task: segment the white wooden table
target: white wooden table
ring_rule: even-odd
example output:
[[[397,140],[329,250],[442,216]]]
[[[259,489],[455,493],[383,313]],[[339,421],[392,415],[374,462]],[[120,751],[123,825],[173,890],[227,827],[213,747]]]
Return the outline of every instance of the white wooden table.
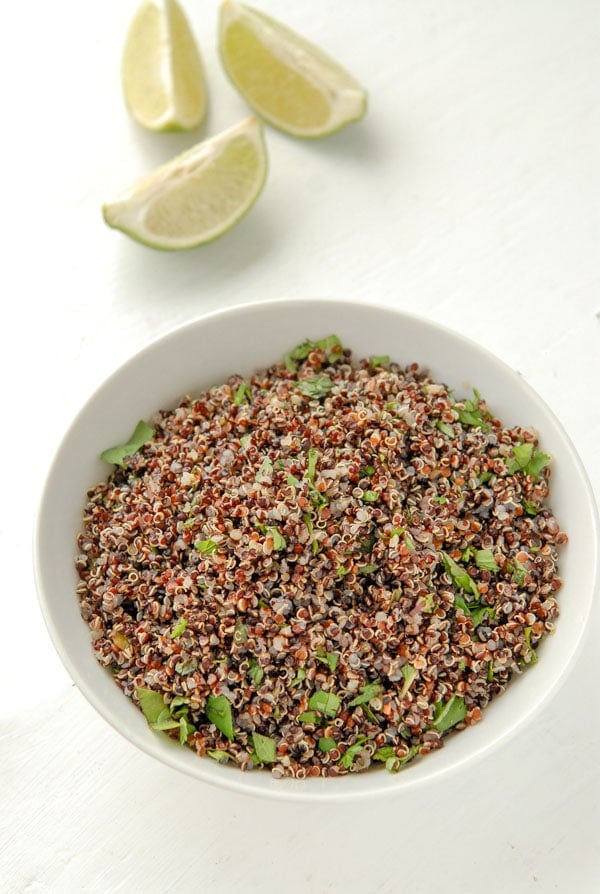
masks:
[[[228,236],[200,250],[176,255],[147,250],[103,226],[99,206],[137,176],[191,144],[194,136],[143,134],[127,117],[120,95],[119,60],[124,34],[136,3],[110,0],[94,5],[65,0],[60,4],[11,4],[0,33],[3,97],[3,216],[2,439],[1,587],[0,888],[3,892],[292,892],[564,892],[586,894],[600,890],[600,722],[597,655],[600,621],[597,609],[576,667],[547,708],[497,753],[460,774],[385,802],[326,808],[263,802],[217,790],[181,777],[136,751],[97,716],[71,684],[49,641],[38,609],[31,570],[30,532],[43,478],[61,434],[89,392],[127,356],[152,337],[206,310],[264,297],[343,296],[388,303],[460,329],[521,371],[560,417],[569,432],[600,495],[600,341],[599,8],[595,0],[503,0],[383,0],[284,4],[261,0],[261,8],[279,15],[339,58],[370,90],[370,109],[365,121],[321,143],[305,144],[268,131],[271,168],[266,191],[251,214]],[[187,0],[185,4],[204,53],[212,106],[203,137],[238,121],[247,110],[222,73],[215,45],[216,1]]]

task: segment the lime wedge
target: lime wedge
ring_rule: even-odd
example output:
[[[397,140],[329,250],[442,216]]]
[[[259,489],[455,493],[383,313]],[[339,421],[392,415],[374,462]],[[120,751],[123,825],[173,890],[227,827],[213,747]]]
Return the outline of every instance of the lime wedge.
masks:
[[[293,136],[314,138],[325,136],[362,117],[366,110],[366,92],[348,73],[318,48],[281,23],[251,7],[229,0],[225,0],[220,9],[219,46],[224,67],[232,82],[256,113],[274,126]]]
[[[212,240],[231,229],[251,207],[264,185],[267,169],[267,155],[261,125],[255,118],[250,118],[216,136],[200,143],[141,179],[112,202],[103,206],[104,219],[109,226],[119,229],[138,241],[159,249],[176,250],[190,248]]]
[[[133,117],[143,126],[151,130],[190,130],[200,126],[206,111],[206,95],[203,68],[198,48],[186,17],[177,0],[144,0],[132,21],[125,44],[122,63],[122,79],[125,101]]]

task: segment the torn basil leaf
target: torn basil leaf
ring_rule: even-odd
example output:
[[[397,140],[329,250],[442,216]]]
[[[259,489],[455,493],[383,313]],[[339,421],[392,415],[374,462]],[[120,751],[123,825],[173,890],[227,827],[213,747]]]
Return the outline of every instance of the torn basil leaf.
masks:
[[[154,434],[154,430],[142,420],[140,420],[128,442],[123,445],[110,448],[102,452],[101,459],[106,462],[116,465],[123,469],[127,468],[125,458],[133,455],[139,451],[142,446],[150,441]]]

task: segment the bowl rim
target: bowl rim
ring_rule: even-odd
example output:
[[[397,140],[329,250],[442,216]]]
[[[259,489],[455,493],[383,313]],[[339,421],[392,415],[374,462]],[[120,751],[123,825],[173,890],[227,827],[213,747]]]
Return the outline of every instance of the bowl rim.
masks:
[[[506,371],[514,373],[513,369],[497,355],[473,339],[450,327],[421,315],[385,303],[328,297],[293,298],[289,297],[241,302],[212,310],[171,326],[161,333],[149,338],[117,365],[110,374],[96,384],[63,433],[47,467],[34,521],[32,544],[34,576],[39,607],[54,647],[71,678],[88,703],[127,741],[152,758],[191,778],[237,793],[271,800],[322,803],[347,802],[399,795],[402,791],[426,786],[459,772],[467,762],[472,764],[505,745],[519,732],[525,729],[565,683],[578,658],[581,645],[590,629],[589,616],[594,608],[600,587],[599,545],[600,539],[600,517],[592,486],[582,461],[571,439],[556,414],[520,373],[520,386],[531,401],[538,404],[554,423],[584,488],[591,517],[594,549],[588,610],[585,621],[573,642],[571,653],[558,676],[528,710],[475,752],[456,759],[452,764],[418,777],[402,776],[402,781],[379,789],[343,790],[338,786],[329,792],[310,790],[312,779],[298,780],[292,779],[274,780],[274,786],[264,789],[252,784],[252,774],[224,772],[221,779],[203,773],[201,761],[197,772],[190,771],[178,761],[167,737],[143,738],[115,723],[109,709],[83,676],[65,644],[51,608],[51,599],[46,589],[41,558],[43,536],[43,512],[49,490],[65,446],[88,408],[105,389],[129,367],[162,344],[177,338],[181,332],[200,326],[216,318],[234,317],[240,313],[311,304],[335,305],[390,314],[433,330],[443,337],[463,343]]]

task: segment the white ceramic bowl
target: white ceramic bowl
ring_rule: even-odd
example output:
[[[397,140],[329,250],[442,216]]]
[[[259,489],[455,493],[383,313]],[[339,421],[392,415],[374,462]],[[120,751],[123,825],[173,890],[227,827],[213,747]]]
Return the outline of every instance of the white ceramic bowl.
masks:
[[[104,718],[140,749],[192,777],[234,790],[269,797],[331,801],[398,792],[409,787],[430,783],[451,770],[462,769],[509,737],[547,701],[571,665],[584,632],[597,579],[598,522],[594,499],[582,465],[559,422],[518,373],[466,338],[423,319],[378,306],[344,302],[294,300],[243,305],[205,316],[162,336],[123,365],[90,398],[65,435],[50,470],[40,506],[35,539],[35,566],[41,605],[53,642],[77,686]],[[175,405],[179,398],[219,383],[235,372],[245,375],[270,364],[306,337],[314,339],[335,332],[356,357],[387,354],[403,365],[415,361],[429,368],[433,376],[466,396],[475,385],[504,423],[532,426],[539,431],[543,448],[553,456],[551,504],[570,541],[561,552],[560,569],[565,584],[559,594],[561,612],[555,635],[542,642],[539,661],[486,709],[481,723],[448,738],[444,748],[392,775],[382,769],[334,779],[274,780],[269,772],[245,772],[201,758],[149,728],[141,712],[126,698],[93,656],[88,627],[81,618],[75,592],[77,580],[73,562],[87,488],[106,478],[109,471],[98,455],[107,444],[125,442],[137,420]]]

